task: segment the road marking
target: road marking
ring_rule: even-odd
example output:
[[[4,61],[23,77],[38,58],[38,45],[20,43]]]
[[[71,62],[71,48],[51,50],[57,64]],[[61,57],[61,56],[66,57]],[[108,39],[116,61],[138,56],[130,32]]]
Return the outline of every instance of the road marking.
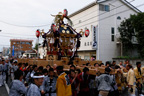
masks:
[[[9,94],[9,88],[6,82],[4,81],[5,86],[8,94]]]

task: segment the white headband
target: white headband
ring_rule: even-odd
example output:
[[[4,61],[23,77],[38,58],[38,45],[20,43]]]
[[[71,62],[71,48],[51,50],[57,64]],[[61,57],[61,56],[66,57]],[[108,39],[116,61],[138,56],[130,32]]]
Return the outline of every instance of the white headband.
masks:
[[[42,75],[40,76],[34,76],[31,78],[44,78],[46,76]]]

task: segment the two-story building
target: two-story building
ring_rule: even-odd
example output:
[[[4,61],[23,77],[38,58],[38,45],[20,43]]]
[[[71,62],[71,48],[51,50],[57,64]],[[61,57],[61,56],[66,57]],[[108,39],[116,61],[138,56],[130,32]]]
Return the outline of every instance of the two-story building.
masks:
[[[134,1],[129,2],[125,0],[96,0],[96,1],[75,12],[68,16],[70,17],[70,18],[73,22],[74,27],[76,30],[77,31],[83,30],[84,31],[80,33],[84,36],[81,39],[81,46],[78,51],[79,56],[83,59],[88,60],[92,59],[90,58],[92,57],[97,59],[95,60],[102,60],[103,62],[110,61],[115,57],[123,55],[122,54],[122,45],[120,41],[119,43],[119,39],[120,35],[117,28],[124,19],[129,18],[131,14],[136,14],[141,11],[139,10],[130,3]]]

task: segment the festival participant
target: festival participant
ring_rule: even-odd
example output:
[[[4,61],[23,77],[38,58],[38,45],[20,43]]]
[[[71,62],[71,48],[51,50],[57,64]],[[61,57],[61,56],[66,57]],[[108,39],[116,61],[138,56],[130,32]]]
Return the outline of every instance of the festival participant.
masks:
[[[57,64],[54,64],[53,66],[54,72],[56,72]]]
[[[70,65],[70,70],[76,70],[76,67],[74,65]]]
[[[4,69],[6,76],[6,84],[8,81],[8,77],[9,65],[9,60],[6,60],[5,64]]]
[[[30,75],[32,78],[33,76],[37,71],[37,65],[33,65],[33,70]]]
[[[90,80],[89,75],[89,70],[86,66],[83,70],[83,72],[79,74],[77,78],[78,78],[79,84],[79,96],[89,96],[89,84]]]
[[[18,64],[16,59],[14,62],[14,73],[18,68]]]
[[[27,83],[30,84],[32,83],[32,78],[34,74],[35,72],[36,74],[37,69],[37,65],[33,65],[32,68],[33,70],[29,72],[28,73],[25,78]]]
[[[136,86],[138,90],[138,94],[141,95],[142,93],[142,78],[143,76],[142,75],[141,62],[137,62],[136,64],[136,68],[135,66],[134,71],[136,79],[136,85],[138,86]]]
[[[15,72],[14,68],[15,64],[14,66],[14,62],[12,62],[12,64],[10,66],[10,70],[11,80],[14,80],[14,70]]]
[[[0,60],[0,88],[3,84],[3,77],[2,73],[3,71],[3,67],[2,60]]]
[[[37,72],[38,72],[42,73],[43,69],[43,66],[39,66],[37,70]]]
[[[125,61],[123,65],[124,68],[125,66],[125,69],[127,65],[127,61]]]
[[[105,70],[105,74],[100,75],[97,79],[96,77],[96,81],[98,82],[98,86],[99,96],[108,96],[110,89],[111,91],[111,87],[113,80],[114,79],[110,76],[109,72],[110,74],[111,69],[108,67],[106,67]]]
[[[106,67],[110,67],[110,62],[108,60],[105,65]]]
[[[44,94],[45,92],[45,96],[56,96],[56,83],[57,79],[54,75],[54,71],[53,68],[50,68],[49,71],[49,75],[45,77],[43,83],[41,87],[41,93]]]
[[[49,72],[49,69],[52,67],[49,65],[47,65],[46,68]]]
[[[23,72],[20,70],[18,70],[14,72],[15,78],[10,85],[10,91],[9,96],[21,96],[26,94],[26,92],[27,88],[25,86],[22,82],[23,76]]]
[[[128,89],[129,87],[128,92],[129,95],[127,96],[135,96],[135,85],[136,87],[135,82],[135,76],[134,72],[132,68],[132,65],[128,64],[126,67],[127,71],[128,69],[127,77]]]
[[[111,67],[113,69],[115,69],[116,63],[116,61],[113,61]]]
[[[121,70],[120,66],[116,65],[115,70],[115,79],[118,89],[119,94],[123,95],[122,94],[125,88],[125,83],[124,85],[125,82],[123,81],[125,81],[122,70]]]
[[[34,82],[28,87],[27,91],[26,96],[41,96],[40,89],[41,84],[42,86],[44,75],[41,73],[38,72],[34,73],[34,74],[32,78],[34,79]]]
[[[42,73],[43,73],[44,76],[47,76],[48,74],[48,70],[47,69],[43,69]]]
[[[5,63],[6,65],[5,60],[2,60],[3,68],[3,73],[2,71],[3,79],[3,83],[6,79],[6,72],[7,74],[8,67],[9,66],[5,65]]]
[[[25,63],[22,63],[21,68],[20,66],[20,70],[24,72],[26,70]]]
[[[57,96],[71,96],[72,94],[71,86],[70,81],[68,76],[63,70],[63,66],[57,66],[57,74],[59,75],[57,80],[56,87]]]
[[[75,70],[70,69],[69,75],[68,75],[70,79],[71,86],[72,90],[72,96],[77,96],[77,93],[78,81],[77,77],[78,73],[75,73]]]
[[[121,60],[119,64],[117,64],[121,67],[119,68],[123,68],[123,62]]]
[[[99,65],[100,64],[96,63],[95,62],[94,67],[99,67]]]

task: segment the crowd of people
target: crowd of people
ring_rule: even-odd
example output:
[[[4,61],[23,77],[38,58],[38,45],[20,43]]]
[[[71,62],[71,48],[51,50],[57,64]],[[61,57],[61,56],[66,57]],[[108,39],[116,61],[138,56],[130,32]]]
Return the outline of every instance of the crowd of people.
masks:
[[[9,96],[143,96],[143,77],[144,71],[142,66],[141,68],[141,62],[137,62],[135,68],[128,62],[130,61],[120,62],[119,61],[117,65],[115,61],[111,62],[113,63],[108,62],[100,64],[96,63],[93,65],[88,64],[90,63],[84,64],[82,66],[83,70],[81,70],[75,65],[71,62],[71,63],[68,70],[65,70],[63,66],[57,66],[57,64],[53,64],[53,66],[47,65],[45,68],[44,66],[30,65],[27,63],[21,63],[16,61],[18,60],[12,58],[5,61],[2,57],[0,60],[0,86],[4,86],[4,83],[8,83],[8,79],[10,79],[11,83],[9,87],[10,91],[9,92]],[[90,66],[94,68],[95,68],[96,74],[91,76],[89,68]],[[97,68],[101,67],[105,68],[104,73],[101,73],[99,69]],[[114,71],[114,74],[111,74],[112,71]]]

